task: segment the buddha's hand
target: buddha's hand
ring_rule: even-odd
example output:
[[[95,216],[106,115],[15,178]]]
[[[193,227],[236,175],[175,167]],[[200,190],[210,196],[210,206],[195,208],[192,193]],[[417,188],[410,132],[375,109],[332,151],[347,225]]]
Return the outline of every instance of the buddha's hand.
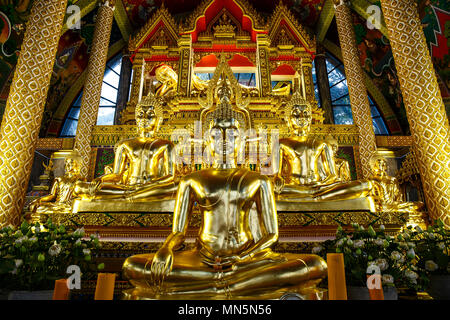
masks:
[[[274,188],[274,192],[277,193],[281,193],[282,189],[283,190],[285,183],[284,178],[278,175],[277,174],[274,178],[273,182]]]
[[[151,274],[152,280],[155,286],[160,287],[165,279],[168,275],[172,269],[173,263],[173,251],[167,247],[163,246],[158,250],[153,259],[151,267]]]

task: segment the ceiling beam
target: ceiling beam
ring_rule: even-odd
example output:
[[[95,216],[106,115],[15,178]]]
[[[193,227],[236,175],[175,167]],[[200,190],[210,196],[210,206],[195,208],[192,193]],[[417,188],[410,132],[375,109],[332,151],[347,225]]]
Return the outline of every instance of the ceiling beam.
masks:
[[[367,19],[372,15],[367,12],[367,8],[372,5],[376,5],[374,0],[352,0],[351,3],[351,8],[357,13],[365,20],[367,21]],[[381,9],[379,6],[381,15],[380,27],[380,31],[384,36],[388,37],[388,35],[386,27]]]
[[[84,17],[93,10],[97,7],[97,1],[87,0],[79,0],[73,5],[77,5],[80,9],[80,24],[82,19]],[[69,29],[67,25],[67,20],[68,16],[66,13],[65,21],[63,27],[61,31],[61,35],[63,35]]]
[[[115,20],[126,43],[128,43],[130,35],[131,35],[133,31],[133,27],[132,26],[125,8],[123,4],[122,0],[118,0],[115,7],[114,16]]]
[[[326,0],[324,4],[317,23],[316,30],[316,38],[318,43],[322,42],[323,41],[333,19],[335,13],[335,9],[332,0]]]

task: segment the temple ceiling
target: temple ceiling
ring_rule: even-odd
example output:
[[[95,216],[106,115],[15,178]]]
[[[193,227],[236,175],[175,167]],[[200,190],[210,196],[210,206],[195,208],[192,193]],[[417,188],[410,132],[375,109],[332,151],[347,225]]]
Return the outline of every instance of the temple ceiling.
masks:
[[[53,93],[49,93],[41,136],[54,135],[64,116],[61,110],[65,110],[73,97],[82,87],[82,80],[86,69],[95,22],[96,1],[88,0],[69,0],[69,5],[78,5],[82,17],[80,30],[70,30],[67,24],[64,25],[57,55],[57,61],[52,79]],[[383,22],[379,30],[367,28],[367,6],[380,3],[374,0],[351,0],[355,31],[362,64],[373,86],[381,93],[393,112],[388,116],[396,118],[401,125],[403,133],[409,132],[403,103],[390,48],[387,32]],[[126,47],[130,37],[138,33],[163,3],[177,24],[186,22],[196,9],[204,3],[197,0],[116,0],[115,18],[108,56],[112,57]],[[0,0],[0,115],[4,107],[9,90],[9,85],[18,56],[26,22],[33,0]],[[446,31],[450,22],[450,2],[435,0],[418,0],[420,16],[444,98],[450,98],[449,88],[450,82],[449,70],[450,58],[448,49],[449,35]],[[332,0],[282,0],[296,19],[327,51],[336,50],[335,55],[340,54],[339,44]],[[267,24],[279,1],[265,0],[245,0]],[[215,0],[228,3],[232,0]],[[57,121],[51,124],[55,114]],[[66,20],[71,16],[68,12]]]

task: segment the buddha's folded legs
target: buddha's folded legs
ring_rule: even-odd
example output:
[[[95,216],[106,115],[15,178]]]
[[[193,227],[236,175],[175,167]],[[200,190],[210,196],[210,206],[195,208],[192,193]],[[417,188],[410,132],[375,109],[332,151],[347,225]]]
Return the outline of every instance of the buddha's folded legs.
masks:
[[[248,292],[256,292],[266,290],[275,290],[299,286],[312,280],[320,279],[326,276],[326,264],[320,257],[313,255],[286,254],[282,255],[272,254],[256,257],[251,261],[243,261],[235,264],[230,268],[221,270],[205,264],[197,250],[174,252],[174,264],[171,272],[164,280],[163,288],[157,288],[153,286],[151,271],[150,272],[153,254],[137,255],[127,259],[123,269],[124,277],[137,287],[152,289],[157,291],[161,289],[167,294],[175,295],[179,294],[196,295],[213,295],[217,294],[242,295]]]
[[[372,183],[367,180],[357,180],[353,181],[347,182],[342,182],[336,183],[332,185],[320,188],[315,194],[315,200],[344,200],[349,199],[360,198],[368,196],[372,188]]]

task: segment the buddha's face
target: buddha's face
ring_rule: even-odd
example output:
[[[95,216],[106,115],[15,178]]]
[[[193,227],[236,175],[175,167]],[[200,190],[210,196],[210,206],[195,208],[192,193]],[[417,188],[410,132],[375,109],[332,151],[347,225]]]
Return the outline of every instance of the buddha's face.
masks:
[[[295,132],[300,135],[307,134],[309,133],[312,120],[312,116],[311,111],[309,107],[305,105],[295,105],[292,109],[290,116],[290,125]]]
[[[210,138],[209,145],[211,154],[214,159],[221,159],[222,163],[233,164],[235,163],[237,155],[241,141],[239,131],[239,126],[238,122],[234,119],[222,119],[218,120],[211,121],[210,130]],[[230,161],[233,161],[233,163],[226,163]]]
[[[151,106],[147,108],[139,108],[136,112],[136,122],[138,127],[140,131],[148,132],[152,132],[155,131],[157,125],[158,119],[158,117],[157,117],[153,106]]]
[[[227,83],[225,81],[227,80],[224,80],[219,88],[217,92],[218,96],[221,101],[229,101],[232,93],[231,94],[231,90]]]
[[[65,161],[65,173],[68,174],[76,174],[80,172],[80,163],[74,159],[72,158],[66,158]]]
[[[387,174],[387,169],[388,169],[386,160],[381,158],[375,161],[373,166],[373,170],[376,175],[382,176]]]

